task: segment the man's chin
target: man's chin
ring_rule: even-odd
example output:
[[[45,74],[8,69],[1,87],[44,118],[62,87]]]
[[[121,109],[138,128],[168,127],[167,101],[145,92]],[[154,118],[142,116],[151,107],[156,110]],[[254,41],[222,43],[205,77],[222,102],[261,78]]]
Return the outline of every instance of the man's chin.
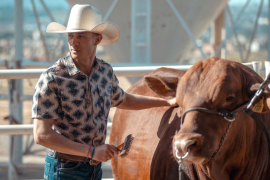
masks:
[[[78,54],[72,53],[70,53],[70,54],[72,58],[72,59],[77,60],[79,58]]]

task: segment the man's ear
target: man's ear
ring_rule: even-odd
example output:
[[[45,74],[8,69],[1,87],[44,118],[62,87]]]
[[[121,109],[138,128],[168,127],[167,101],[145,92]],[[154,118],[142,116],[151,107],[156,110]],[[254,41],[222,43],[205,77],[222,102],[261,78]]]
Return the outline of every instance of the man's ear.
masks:
[[[252,110],[259,113],[268,112],[270,109],[270,89],[268,88],[266,88],[262,93],[260,97],[254,104],[252,108]],[[254,83],[256,84],[252,84],[248,89],[248,93],[249,99],[252,99],[256,92],[259,88],[260,87],[260,83]]]
[[[103,38],[101,34],[97,34],[96,36],[95,34],[95,45],[98,45],[101,41]]]
[[[176,93],[176,90],[179,78],[175,77],[165,77],[149,76],[145,76],[145,81],[148,86],[149,87],[158,95],[164,98],[171,98],[175,97]]]

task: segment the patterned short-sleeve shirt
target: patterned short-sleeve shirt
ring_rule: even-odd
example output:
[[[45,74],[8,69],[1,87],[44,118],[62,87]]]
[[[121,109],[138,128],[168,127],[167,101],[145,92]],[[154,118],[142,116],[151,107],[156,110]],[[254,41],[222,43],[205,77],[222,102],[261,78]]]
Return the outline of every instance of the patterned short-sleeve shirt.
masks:
[[[118,106],[123,100],[125,96],[124,91],[119,87],[119,83],[112,69],[111,65],[102,60],[95,58],[92,70],[90,76],[86,75],[78,69],[69,54],[67,57],[59,59],[55,64],[42,73],[34,91],[32,111],[32,118],[54,119],[55,121],[53,127],[57,132],[74,141],[86,144],[98,146],[105,143],[107,124],[107,118],[109,113],[110,107]]]

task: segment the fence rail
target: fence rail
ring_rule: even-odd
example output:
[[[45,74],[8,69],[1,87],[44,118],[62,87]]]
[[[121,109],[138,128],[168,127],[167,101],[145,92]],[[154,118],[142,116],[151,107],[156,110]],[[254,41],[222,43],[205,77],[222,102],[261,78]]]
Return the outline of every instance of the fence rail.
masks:
[[[184,65],[180,66],[145,66],[123,67],[113,67],[115,74],[118,76],[132,77],[137,76],[143,76],[161,67],[172,68],[182,70],[187,70],[193,65]],[[11,69],[7,70],[0,70],[0,79],[30,79],[39,78],[40,74],[46,70],[47,69]],[[29,124],[26,124],[22,125],[0,125],[0,136],[1,134],[12,135],[17,135],[32,134],[33,132],[33,125]],[[253,61],[255,62],[246,63],[242,63],[245,65],[253,69],[259,74],[261,69],[261,62]],[[28,99],[28,98],[23,95],[22,94],[21,100]],[[111,128],[112,123],[108,123],[107,128]],[[2,95],[3,99],[5,95]]]
[[[39,77],[43,71],[44,72],[46,69],[11,69],[7,70],[1,70],[0,73],[0,79],[32,79],[39,78]],[[148,74],[154,70],[163,66],[149,66],[145,67],[141,66],[137,66],[135,67],[113,67],[114,73],[115,71],[116,76],[123,76],[128,77],[139,76],[143,76]],[[185,65],[181,66],[165,66],[168,68],[172,68],[182,70],[187,70],[192,66],[190,65]]]
[[[0,135],[29,135],[33,134],[33,124],[23,124],[19,125],[0,125]],[[112,123],[108,123],[107,126],[108,130],[109,128],[109,131],[112,125]]]
[[[170,68],[187,71],[192,65],[181,65],[179,66],[143,66],[123,67],[113,67],[113,69],[117,77],[118,76],[131,77],[138,76],[142,76],[146,75],[155,70],[162,67]],[[43,72],[47,69],[10,69],[6,70],[0,70],[0,79],[34,79],[39,78],[42,72]],[[261,66],[261,62],[253,61],[254,62],[246,63],[242,63],[245,65],[253,69],[257,72],[261,69],[257,68]]]

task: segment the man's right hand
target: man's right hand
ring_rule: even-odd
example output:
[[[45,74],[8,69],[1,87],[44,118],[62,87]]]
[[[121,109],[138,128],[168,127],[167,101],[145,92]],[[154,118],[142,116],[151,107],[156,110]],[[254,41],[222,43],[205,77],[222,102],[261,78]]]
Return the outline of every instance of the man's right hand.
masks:
[[[95,148],[95,153],[94,151],[93,159],[97,161],[105,162],[111,159],[114,155],[119,153],[119,152],[115,146],[107,144],[103,144],[105,145],[101,145]],[[91,157],[91,154],[88,155]],[[93,152],[88,152],[91,153]]]

